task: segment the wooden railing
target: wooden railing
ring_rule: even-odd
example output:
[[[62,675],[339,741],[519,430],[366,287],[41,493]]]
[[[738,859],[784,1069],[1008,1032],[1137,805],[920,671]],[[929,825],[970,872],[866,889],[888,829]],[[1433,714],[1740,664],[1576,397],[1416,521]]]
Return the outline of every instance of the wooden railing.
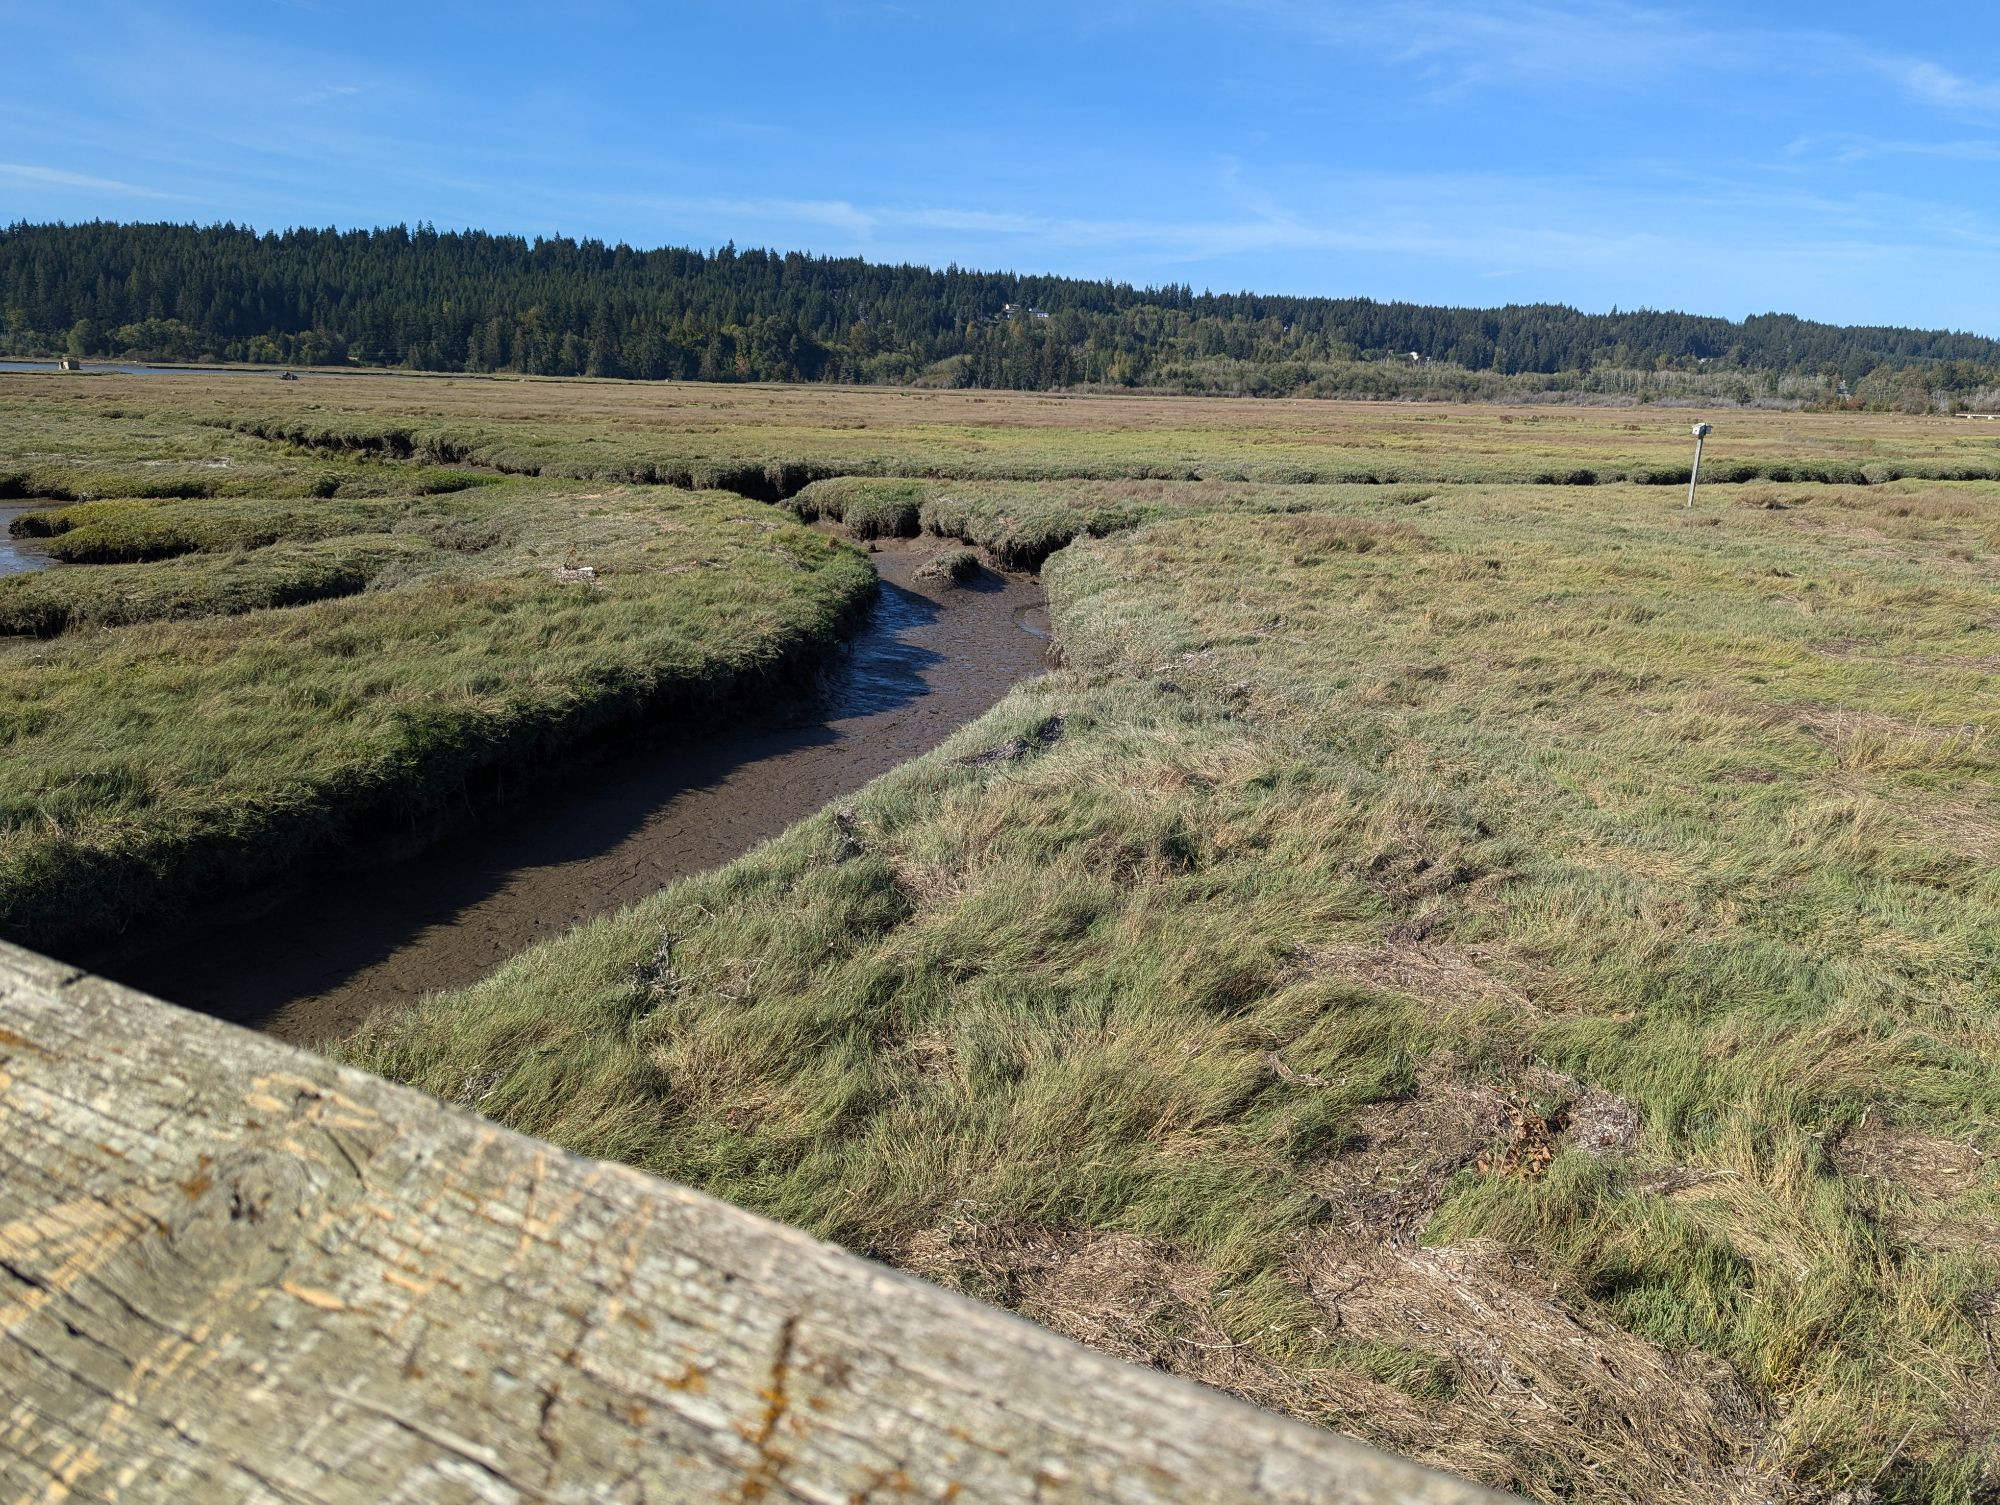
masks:
[[[535,1142],[409,1090],[0,944],[0,1501],[1268,1501],[1471,1505],[1504,1497],[1150,1370],[1115,1362],[1023,1322],[679,1186]]]

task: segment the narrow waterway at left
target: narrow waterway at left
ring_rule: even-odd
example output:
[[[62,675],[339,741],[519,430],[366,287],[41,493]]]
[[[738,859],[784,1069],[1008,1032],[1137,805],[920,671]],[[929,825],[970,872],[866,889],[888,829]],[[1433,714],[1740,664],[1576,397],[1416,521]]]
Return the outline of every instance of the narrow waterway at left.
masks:
[[[1030,576],[986,570],[963,585],[926,580],[919,571],[938,543],[888,545],[874,555],[883,585],[870,617],[808,698],[746,725],[668,742],[641,735],[630,749],[595,759],[495,809],[482,823],[401,862],[315,881],[272,906],[183,932],[143,953],[77,958],[106,975],[164,998],[305,1043],[341,1037],[376,1010],[402,1007],[428,992],[476,982],[523,949],[649,895],[673,880],[723,864],[847,793],[931,748],[994,705],[1009,688],[1047,668],[1048,629],[1039,581]]]

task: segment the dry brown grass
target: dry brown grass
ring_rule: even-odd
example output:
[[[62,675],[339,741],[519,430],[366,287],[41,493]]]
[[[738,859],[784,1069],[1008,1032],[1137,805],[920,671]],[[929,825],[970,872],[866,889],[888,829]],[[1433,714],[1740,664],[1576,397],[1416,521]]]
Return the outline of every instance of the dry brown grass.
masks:
[[[1381,943],[1338,943],[1309,949],[1300,958],[1287,980],[1345,979],[1387,989],[1432,1003],[1442,1012],[1459,1010],[1470,1004],[1501,1004],[1530,1015],[1539,1009],[1534,991],[1538,971],[1497,947],[1461,947],[1398,938]]]
[[[1162,475],[1179,462],[1195,461],[1208,479],[1231,479],[1231,468],[1297,465],[1359,472],[1414,467],[1465,480],[1589,472],[1604,481],[1635,467],[1677,470],[1689,461],[1683,412],[1605,409],[1017,393],[807,386],[717,385],[566,379],[415,378],[391,375],[317,376],[282,386],[264,374],[66,377],[41,373],[0,375],[0,402],[31,395],[91,409],[147,404],[229,422],[249,411],[335,429],[345,424],[597,435],[608,449],[662,442],[719,459],[823,459],[830,474],[865,470],[887,457],[908,457],[915,475],[941,460],[988,463],[1014,456],[1041,474]],[[1717,479],[1735,465],[1778,470],[1830,465],[1878,469],[1992,466],[1992,446],[1949,419],[1886,414],[1743,412],[1729,413],[1709,451]],[[1910,502],[1908,517],[1926,518],[1922,503]]]
[[[1510,1099],[1490,1086],[1440,1077],[1411,1096],[1365,1108],[1350,1146],[1309,1173],[1335,1210],[1327,1228],[1302,1237],[1282,1276],[1309,1309],[1312,1340],[1373,1361],[1387,1379],[1272,1362],[1266,1350],[1231,1336],[1228,1293],[1218,1275],[1160,1240],[1128,1234],[984,1226],[964,1215],[915,1235],[896,1256],[908,1268],[998,1302],[1080,1342],[1329,1425],[1350,1429],[1441,1466],[1552,1498],[1615,1480],[1631,1497],[1743,1502],[1770,1499],[1780,1482],[1757,1465],[1770,1423],[1723,1362],[1661,1348],[1589,1314],[1525,1260],[1486,1240],[1431,1250],[1415,1240],[1452,1179],[1508,1134]],[[1630,1106],[1572,1082],[1589,1137],[1628,1137]]]
[[[1974,1145],[1922,1133],[1917,1130],[1877,1121],[1859,1125],[1840,1134],[1829,1147],[1829,1159],[1842,1174],[1891,1183],[1900,1190],[1924,1196],[1943,1197],[1972,1188],[1986,1165],[1986,1155]]]
[[[1769,1500],[1776,1481],[1757,1466],[1769,1423],[1724,1363],[1695,1354],[1671,1352],[1590,1315],[1520,1257],[1484,1240],[1435,1249],[1406,1249],[1329,1237],[1309,1242],[1295,1271],[1332,1327],[1355,1341],[1388,1344],[1434,1355],[1448,1364],[1454,1381],[1449,1398],[1400,1419],[1394,1443],[1449,1468],[1507,1482],[1550,1498],[1613,1477],[1637,1499]]]

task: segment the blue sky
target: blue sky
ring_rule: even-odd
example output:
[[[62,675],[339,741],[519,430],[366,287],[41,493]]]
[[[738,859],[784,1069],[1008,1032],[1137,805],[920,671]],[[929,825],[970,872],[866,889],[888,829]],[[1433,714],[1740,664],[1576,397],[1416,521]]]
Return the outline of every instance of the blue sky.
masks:
[[[750,245],[1208,287],[1478,304],[1541,301],[1819,317],[2000,332],[2000,10],[1987,4],[1672,5],[1600,0],[1392,0],[1378,5],[1232,0],[978,6],[829,0],[693,0],[679,4],[220,0],[207,4],[0,0],[0,221],[105,218],[351,226],[415,221],[657,244]]]

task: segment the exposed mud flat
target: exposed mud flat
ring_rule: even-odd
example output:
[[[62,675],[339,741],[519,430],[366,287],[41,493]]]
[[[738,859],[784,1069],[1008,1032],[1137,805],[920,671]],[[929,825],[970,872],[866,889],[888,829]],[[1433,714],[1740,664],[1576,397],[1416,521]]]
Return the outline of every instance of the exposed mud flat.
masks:
[[[797,714],[666,749],[639,747],[606,756],[497,810],[484,824],[390,867],[340,875],[251,918],[201,928],[142,954],[104,959],[97,966],[118,981],[302,1044],[343,1036],[374,1011],[408,1004],[425,992],[471,984],[526,947],[633,902],[677,879],[724,863],[844,794],[935,746],[1046,665],[1047,627],[1040,587],[1033,578],[987,571],[959,585],[917,578],[917,571],[940,546],[929,540],[887,546],[874,555],[883,584],[871,618]]]

